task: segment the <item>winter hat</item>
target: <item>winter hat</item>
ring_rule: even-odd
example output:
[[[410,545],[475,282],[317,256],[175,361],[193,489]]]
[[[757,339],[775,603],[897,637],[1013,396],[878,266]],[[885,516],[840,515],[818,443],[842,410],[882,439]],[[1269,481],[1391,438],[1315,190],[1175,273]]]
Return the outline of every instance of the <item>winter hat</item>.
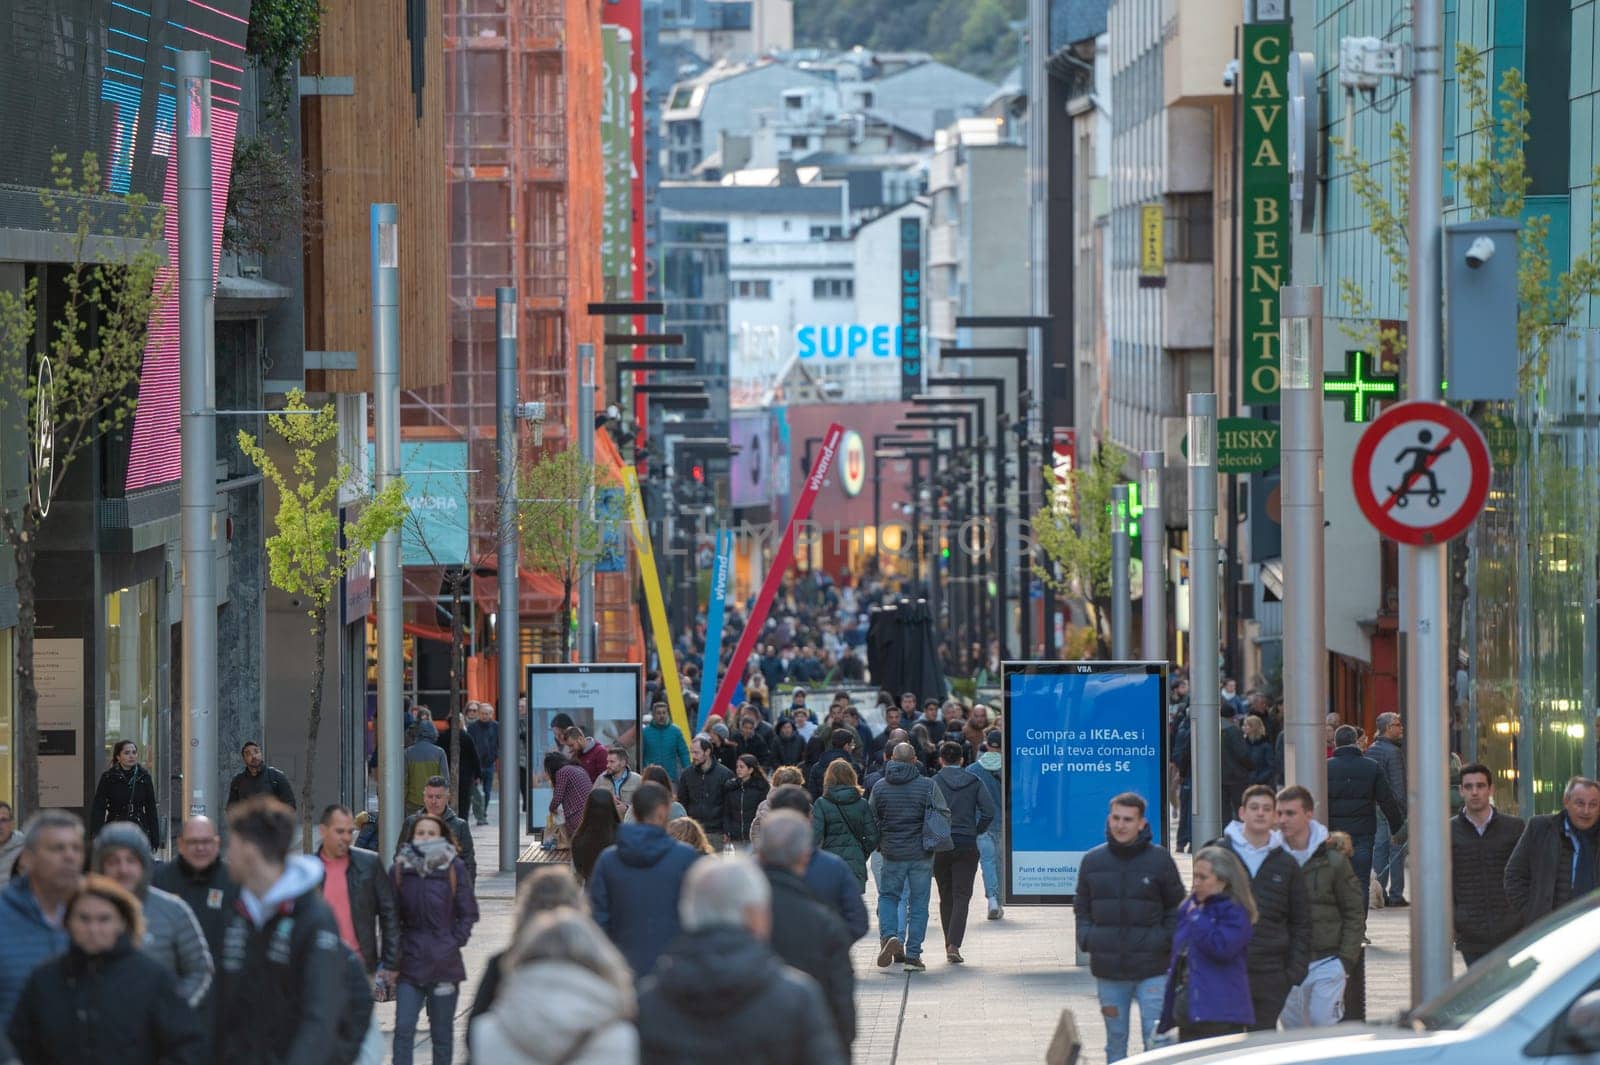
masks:
[[[726,740],[729,736],[729,729],[725,723],[719,721],[711,725],[711,730],[720,738]]]
[[[137,893],[141,898],[151,878],[154,861],[148,838],[143,829],[131,822],[113,822],[104,826],[93,843],[91,867],[95,872],[101,872],[103,859],[113,850],[124,849],[132,851],[142,864],[144,870]]]

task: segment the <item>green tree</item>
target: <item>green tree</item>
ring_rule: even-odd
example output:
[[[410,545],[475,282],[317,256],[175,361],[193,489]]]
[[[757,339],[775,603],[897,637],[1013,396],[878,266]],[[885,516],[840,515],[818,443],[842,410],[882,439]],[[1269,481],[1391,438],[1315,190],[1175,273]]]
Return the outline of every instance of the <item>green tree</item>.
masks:
[[[1031,522],[1034,538],[1053,566],[1035,561],[1035,572],[1060,594],[1085,601],[1101,656],[1109,657],[1109,622],[1111,582],[1111,489],[1123,480],[1122,469],[1127,456],[1114,445],[1102,444],[1088,467],[1073,474],[1071,489],[1073,503],[1069,512],[1058,511],[1051,501],[1032,514]],[[1055,495],[1054,483],[1045,494],[1048,501]]]
[[[596,490],[619,485],[610,470],[585,460],[575,446],[564,450],[550,453],[523,469],[519,478],[518,523],[528,566],[535,571],[547,573],[561,581],[563,589],[560,625],[563,662],[570,658],[571,645],[573,589],[584,566],[594,561],[602,553],[605,524],[583,500],[593,500]]]
[[[1458,201],[1472,220],[1497,217],[1519,218],[1517,352],[1520,389],[1531,395],[1545,378],[1551,344],[1568,336],[1588,300],[1600,293],[1600,210],[1593,214],[1586,249],[1574,256],[1564,271],[1551,262],[1549,243],[1551,216],[1528,212],[1527,198],[1531,184],[1525,164],[1528,135],[1527,85],[1519,69],[1506,69],[1496,93],[1489,89],[1484,57],[1465,44],[1458,44],[1455,67],[1467,127],[1476,134],[1476,148],[1445,164],[1458,189]],[[1390,129],[1387,182],[1346,140],[1332,140],[1339,166],[1348,172],[1351,187],[1401,293],[1407,289],[1409,189],[1411,148],[1407,126],[1398,120]],[[1370,350],[1405,351],[1405,331],[1378,326],[1368,294],[1356,280],[1340,279],[1339,295],[1355,324],[1342,327],[1351,341]],[[1451,546],[1448,662],[1459,661],[1469,564],[1465,541],[1457,540]],[[1473,404],[1470,413],[1480,417],[1486,412],[1482,404]],[[1541,492],[1547,498],[1560,499],[1559,493]],[[1535,484],[1544,483],[1535,470]]]
[[[283,412],[268,416],[269,427],[293,452],[293,462],[286,470],[251,433],[239,431],[238,444],[278,493],[279,503],[274,519],[275,532],[266,541],[270,579],[278,589],[306,600],[314,651],[310,690],[305,766],[299,802],[303,849],[310,851],[314,772],[323,705],[323,683],[326,667],[329,612],[343,576],[387,533],[400,527],[408,513],[404,482],[398,479],[364,500],[354,521],[343,526],[343,544],[337,503],[341,488],[350,480],[351,468],[342,464],[329,476],[325,471],[324,455],[340,431],[334,406],[310,407],[300,389],[290,391]]]
[[[123,429],[132,420],[149,324],[168,300],[172,272],[163,269],[163,214],[138,195],[120,197],[104,193],[98,156],[85,152],[76,171],[62,152],[52,155],[52,186],[39,197],[64,266],[38,272],[18,291],[0,289],[0,403],[28,426],[27,462],[31,489],[20,506],[0,506],[0,528],[14,554],[19,611],[16,654],[17,712],[17,793],[24,816],[39,808],[38,697],[34,667],[36,623],[36,550],[48,506],[74,464],[99,439]]]

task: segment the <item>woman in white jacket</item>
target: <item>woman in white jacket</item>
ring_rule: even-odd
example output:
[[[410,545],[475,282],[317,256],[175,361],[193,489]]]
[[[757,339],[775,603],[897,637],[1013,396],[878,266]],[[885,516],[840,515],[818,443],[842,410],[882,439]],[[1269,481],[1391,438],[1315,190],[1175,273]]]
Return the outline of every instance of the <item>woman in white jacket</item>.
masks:
[[[470,1053],[474,1062],[527,1063],[531,1065],[638,1065],[639,1053],[632,974],[625,960],[594,922],[575,908],[561,907],[541,914],[525,928],[503,960],[504,971],[493,1009],[471,1022]]]

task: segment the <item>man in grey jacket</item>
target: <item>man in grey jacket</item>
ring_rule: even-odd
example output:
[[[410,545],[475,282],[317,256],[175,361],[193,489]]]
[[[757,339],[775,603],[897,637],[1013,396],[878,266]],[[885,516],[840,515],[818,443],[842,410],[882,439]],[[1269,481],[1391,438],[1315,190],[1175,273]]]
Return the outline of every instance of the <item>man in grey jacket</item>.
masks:
[[[941,769],[932,779],[949,806],[953,848],[933,856],[933,876],[939,888],[941,923],[945,933],[947,961],[957,965],[964,961],[961,951],[980,855],[977,838],[986,832],[997,816],[995,804],[987,788],[978,778],[964,769],[964,750],[961,743],[946,739],[939,747]]]
[[[1392,843],[1392,838],[1401,826],[1389,824],[1387,817],[1380,811],[1374,840],[1372,866],[1387,907],[1402,907],[1409,905],[1403,896],[1405,883],[1405,843]],[[1403,744],[1404,730],[1400,714],[1393,712],[1378,714],[1375,724],[1377,737],[1366,750],[1365,757],[1379,764],[1392,793],[1403,802],[1407,794],[1405,755]]]
[[[882,969],[899,960],[907,971],[926,971],[920,955],[926,929],[934,855],[924,847],[923,831],[926,814],[930,807],[949,817],[949,807],[942,792],[920,771],[915,750],[908,742],[896,745],[882,780],[874,789],[869,800],[880,830],[880,848],[883,858],[878,884],[878,911],[881,945],[876,964]],[[904,928],[900,920],[900,901],[905,896],[908,906]]]
[[[195,914],[181,898],[149,885],[154,863],[145,831],[130,822],[115,822],[104,827],[94,842],[91,865],[93,870],[109,877],[141,901],[146,928],[141,950],[176,974],[178,994],[193,1008],[198,1008],[212,985],[215,964]]]

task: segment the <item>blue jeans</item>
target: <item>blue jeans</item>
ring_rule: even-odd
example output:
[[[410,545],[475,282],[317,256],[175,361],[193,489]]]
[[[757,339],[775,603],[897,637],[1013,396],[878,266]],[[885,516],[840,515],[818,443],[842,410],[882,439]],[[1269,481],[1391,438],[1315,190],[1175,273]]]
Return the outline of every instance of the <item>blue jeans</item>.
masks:
[[[1167,976],[1161,975],[1138,980],[1096,980],[1097,990],[1106,1033],[1106,1060],[1108,1065],[1127,1057],[1130,1028],[1130,1012],[1133,1002],[1138,1001],[1143,1051],[1152,1049],[1156,1029],[1162,1010]]]
[[[459,995],[459,985],[443,984],[424,987],[401,981],[396,988],[396,1022],[393,1044],[392,1065],[411,1065],[419,1015],[426,1006],[433,1052],[432,1065],[450,1065],[452,1060],[454,1018]],[[439,989],[444,989],[449,993],[441,994]]]
[[[902,940],[908,958],[920,958],[929,915],[933,863],[931,858],[912,861],[893,860],[885,858],[882,865],[877,908],[881,939],[895,936]],[[908,901],[908,907],[903,928],[900,921],[900,903],[903,896]]]
[[[997,853],[999,845],[998,832],[991,831],[979,835],[977,839],[985,896],[991,905],[1000,905],[1003,895],[997,860]]]
[[[881,851],[875,850],[869,858],[869,868],[871,872],[873,882],[881,889],[883,878],[882,872],[884,861]],[[896,927],[904,927],[906,923],[906,916],[908,908],[908,900],[903,896],[899,902],[897,914]]]
[[[1372,866],[1377,872],[1377,880],[1384,892],[1386,902],[1397,902],[1403,898],[1405,882],[1405,844],[1395,845],[1391,842],[1392,829],[1381,811],[1377,817],[1377,828],[1372,850]]]
[[[1351,858],[1352,869],[1361,887],[1364,911],[1370,907],[1369,895],[1374,856],[1374,838],[1367,836],[1352,837],[1353,851]]]
[[[1189,778],[1182,778],[1180,786],[1180,797],[1178,825],[1176,839],[1176,846],[1178,850],[1191,846],[1192,784]]]

